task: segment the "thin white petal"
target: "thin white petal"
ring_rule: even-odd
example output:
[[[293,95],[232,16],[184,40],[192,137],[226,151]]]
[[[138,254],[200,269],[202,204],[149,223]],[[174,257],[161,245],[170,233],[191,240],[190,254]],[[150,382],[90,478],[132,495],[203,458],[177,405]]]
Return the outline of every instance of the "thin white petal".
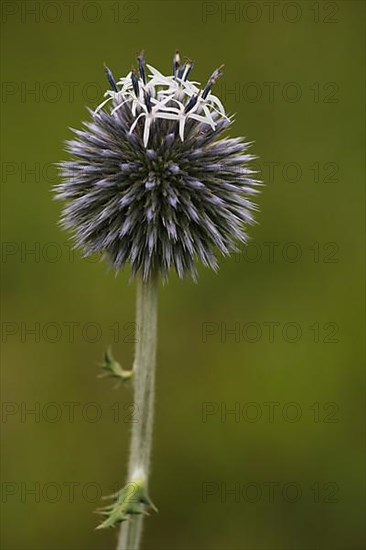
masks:
[[[136,126],[138,121],[142,116],[146,116],[146,113],[140,113],[131,126],[130,131],[129,129],[129,133],[132,133]]]
[[[184,141],[184,130],[186,119],[186,117],[182,117],[179,122],[179,133],[181,141]]]
[[[205,113],[207,122],[208,122],[213,129],[215,129],[215,123],[209,110],[207,106],[207,105],[204,104],[203,107],[203,109]]]
[[[109,97],[109,98],[105,100],[95,109],[94,113],[96,114],[109,102],[112,98],[113,97]]]
[[[222,103],[218,97],[213,95],[214,94],[210,94],[208,98],[209,101],[211,101],[216,104],[220,113],[224,116],[226,116],[226,115],[224,107]],[[217,109],[214,110],[217,112]]]
[[[204,117],[200,115],[188,113],[187,117],[190,118],[192,118],[196,120],[201,122],[209,124],[208,123],[206,117]]]
[[[171,113],[159,112],[156,113],[155,113],[154,117],[158,119],[177,120],[178,120],[181,118],[175,114]]]
[[[149,140],[149,135],[151,122],[152,120],[150,116],[146,116],[144,129],[143,140],[145,148],[146,148]]]

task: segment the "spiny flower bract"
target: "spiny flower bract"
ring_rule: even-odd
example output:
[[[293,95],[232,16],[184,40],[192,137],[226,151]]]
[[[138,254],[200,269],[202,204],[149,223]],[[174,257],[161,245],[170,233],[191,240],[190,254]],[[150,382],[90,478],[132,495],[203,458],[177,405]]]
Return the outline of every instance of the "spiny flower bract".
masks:
[[[193,66],[189,60],[182,64],[177,52],[173,61],[173,75],[165,76],[146,63],[142,54],[138,55],[138,72],[134,69],[125,77],[116,82],[110,70],[106,66],[106,74],[111,87],[101,105],[94,111],[82,130],[73,130],[77,138],[67,142],[67,150],[74,160],[61,162],[62,183],[56,186],[56,197],[67,201],[62,218],[62,225],[73,232],[76,246],[86,255],[102,252],[117,270],[130,263],[133,276],[140,272],[145,281],[156,270],[166,279],[170,268],[174,267],[180,278],[188,273],[196,278],[196,258],[212,269],[217,269],[216,250],[225,256],[236,250],[235,241],[246,242],[245,226],[254,222],[252,212],[256,208],[249,198],[258,192],[259,182],[253,178],[254,171],[246,165],[254,157],[247,152],[250,144],[239,138],[222,137],[233,121],[226,115],[222,102],[210,91],[222,72],[222,67],[214,71],[203,90],[198,83],[187,80]]]

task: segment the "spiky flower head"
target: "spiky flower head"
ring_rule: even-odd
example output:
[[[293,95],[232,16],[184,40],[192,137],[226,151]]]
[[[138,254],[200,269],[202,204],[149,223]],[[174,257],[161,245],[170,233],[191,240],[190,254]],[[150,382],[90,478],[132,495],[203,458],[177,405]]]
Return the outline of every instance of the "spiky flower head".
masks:
[[[106,92],[105,99],[91,115],[93,120],[84,123],[84,130],[73,130],[77,138],[67,142],[67,150],[74,159],[60,163],[63,180],[56,188],[56,197],[67,201],[62,218],[62,225],[73,232],[76,245],[86,255],[102,252],[117,270],[130,263],[133,276],[140,272],[145,281],[157,270],[166,280],[170,267],[174,267],[181,279],[186,273],[196,276],[195,262],[198,258],[209,268],[217,269],[216,251],[226,256],[236,250],[236,242],[246,242],[245,226],[254,222],[252,213],[256,206],[249,200],[259,189],[260,182],[253,178],[254,171],[246,165],[254,157],[247,152],[249,145],[241,138],[230,138],[221,136],[233,122],[226,114],[221,101],[210,91],[222,72],[222,67],[215,70],[204,87],[188,78],[194,65],[189,59],[182,63],[177,51],[173,59],[173,75],[165,76],[146,63],[142,53],[137,57],[138,69],[133,69],[117,82],[106,66],[106,73],[111,89]]]

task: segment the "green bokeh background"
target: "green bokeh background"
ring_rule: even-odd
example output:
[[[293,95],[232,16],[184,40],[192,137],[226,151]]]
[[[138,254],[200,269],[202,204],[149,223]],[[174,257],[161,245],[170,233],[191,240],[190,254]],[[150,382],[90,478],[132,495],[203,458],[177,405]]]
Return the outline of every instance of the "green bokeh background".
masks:
[[[2,389],[8,415],[3,415],[3,496],[2,527],[3,549],[113,549],[117,532],[95,532],[95,484],[105,496],[125,479],[129,437],[128,407],[133,395],[128,387],[114,389],[113,381],[96,379],[103,352],[115,339],[111,327],[120,326],[119,340],[113,344],[114,353],[126,368],[134,357],[128,324],[134,321],[134,287],[127,271],[116,278],[105,264],[68,257],[67,236],[57,225],[61,205],[52,201],[50,190],[56,175],[50,164],[64,158],[63,142],[85,117],[85,105],[95,107],[105,87],[103,61],[119,76],[127,73],[137,50],[143,46],[150,63],[168,72],[175,48],[196,61],[195,77],[202,82],[216,66],[225,62],[225,75],[218,86],[228,111],[237,113],[232,135],[244,135],[252,141],[266,187],[259,199],[259,225],[250,230],[254,246],[244,254],[222,262],[218,275],[201,268],[199,283],[180,282],[174,275],[160,293],[156,415],[151,493],[160,511],[146,520],[143,548],[165,550],[360,549],[364,544],[363,422],[364,402],[363,228],[364,114],[364,2],[296,2],[296,9],[281,1],[270,23],[267,3],[219,2],[180,1],[98,2],[85,9],[86,2],[76,2],[73,22],[61,1],[61,18],[50,2],[38,2],[39,22],[24,10],[35,2],[3,2],[2,47],[2,110],[3,338]],[[63,330],[54,343],[52,327],[38,342],[24,331],[38,323],[41,330],[55,322]],[[298,341],[291,344],[282,332],[286,323],[297,323],[302,330]],[[98,323],[102,335],[93,343],[93,329],[83,339],[82,328],[88,323]],[[102,417],[96,422],[87,422],[96,410],[84,406],[96,402]],[[74,422],[69,420],[66,402],[77,403]],[[68,337],[67,322],[78,323],[73,343]],[[46,406],[53,401],[60,409],[62,418],[51,423],[55,410]],[[203,421],[202,412],[208,401],[216,412]],[[273,422],[269,421],[267,402],[277,402]],[[204,499],[201,492],[208,481],[216,492]],[[224,412],[237,406],[243,414],[238,420]],[[40,420],[21,411],[39,406]],[[268,322],[278,323],[271,343],[268,334]],[[269,177],[268,162],[278,163],[272,182]],[[66,484],[78,483],[71,503]],[[257,326],[263,331],[256,342],[248,342]],[[41,497],[21,493],[38,485]],[[287,84],[294,81],[302,97],[291,102],[295,88]],[[24,94],[24,87],[39,87],[39,95]],[[291,263],[295,250],[287,243],[295,243],[302,257]],[[273,100],[268,97],[268,82],[276,82]],[[268,253],[270,241],[277,243],[272,262]],[[39,163],[40,177],[25,172]],[[275,484],[273,503],[268,497],[268,483]],[[203,339],[205,323],[216,333]],[[289,164],[294,162],[302,170],[299,179]],[[238,324],[239,337],[224,333]],[[240,97],[224,92],[239,85]],[[319,324],[319,342],[314,341],[314,322]],[[336,342],[326,342],[336,324]],[[236,484],[241,494],[224,496]],[[70,99],[68,83],[74,83],[75,94]],[[290,482],[303,492],[298,499]],[[313,173],[314,164],[320,168],[319,179]],[[24,251],[38,246],[36,256]],[[315,487],[321,488],[319,500],[314,497]],[[234,6],[236,17],[224,12]],[[214,12],[203,20],[206,8]],[[259,86],[262,97],[254,98]]]

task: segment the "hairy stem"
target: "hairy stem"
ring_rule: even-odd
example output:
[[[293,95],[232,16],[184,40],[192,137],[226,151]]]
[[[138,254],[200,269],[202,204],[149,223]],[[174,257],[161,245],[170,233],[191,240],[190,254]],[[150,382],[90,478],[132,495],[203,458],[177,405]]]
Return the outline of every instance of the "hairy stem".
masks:
[[[158,277],[156,273],[145,283],[140,276],[137,285],[136,308],[136,335],[135,354],[133,371],[134,395],[134,402],[136,409],[137,421],[133,424],[128,471],[127,483],[143,483],[147,492],[148,488],[148,483],[152,442],[152,437],[154,406],[155,374],[157,333],[157,313]],[[143,521],[143,515],[136,515],[129,521],[122,522],[118,543],[118,550],[138,550],[141,540]]]

